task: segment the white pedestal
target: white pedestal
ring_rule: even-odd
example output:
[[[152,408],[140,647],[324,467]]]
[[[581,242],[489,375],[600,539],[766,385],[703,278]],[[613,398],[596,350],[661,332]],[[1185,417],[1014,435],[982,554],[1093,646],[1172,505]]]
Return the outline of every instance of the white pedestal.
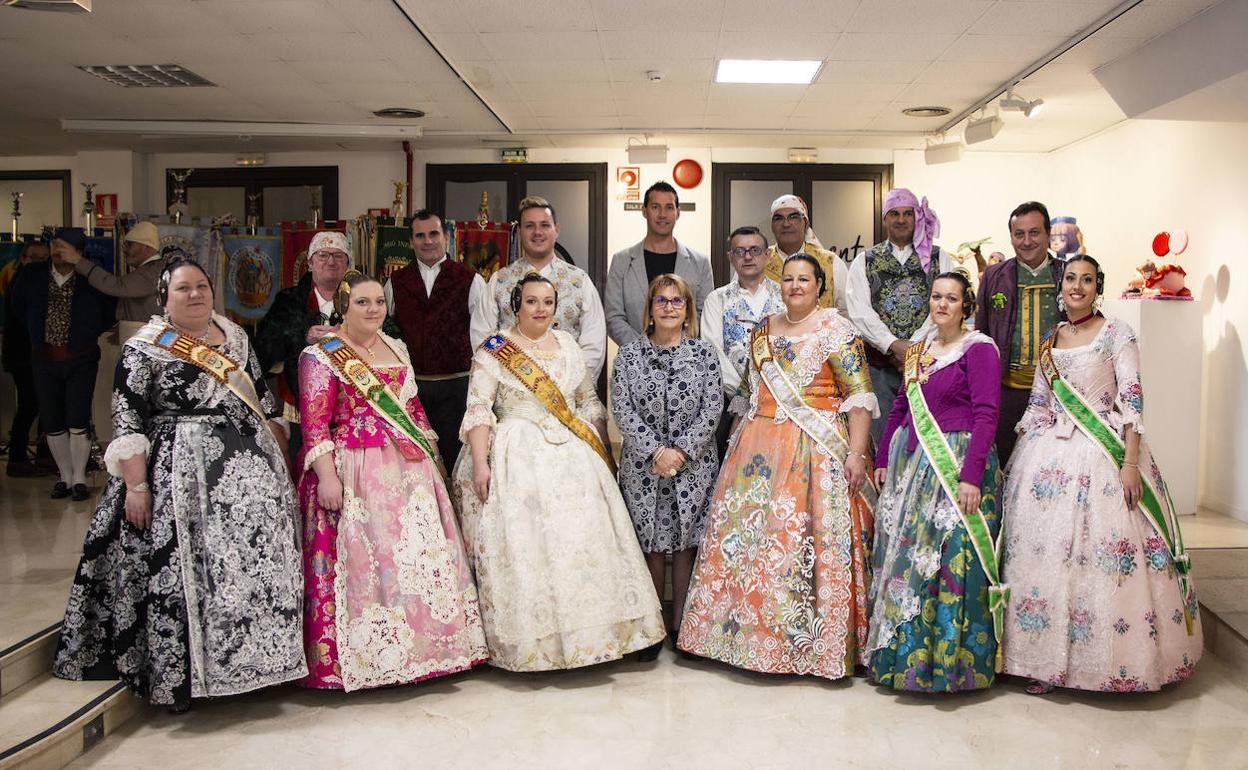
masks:
[[[1105,299],[1103,313],[1127,322],[1135,329],[1140,346],[1141,374],[1144,397],[1144,435],[1167,483],[1178,515],[1196,513],[1199,481],[1203,346],[1203,321],[1200,303],[1194,301],[1138,300]]]

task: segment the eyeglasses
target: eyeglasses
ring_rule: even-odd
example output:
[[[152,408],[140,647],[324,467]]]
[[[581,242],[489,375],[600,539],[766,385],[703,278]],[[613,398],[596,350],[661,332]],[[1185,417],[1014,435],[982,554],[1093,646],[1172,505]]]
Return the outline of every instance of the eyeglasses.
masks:
[[[778,223],[786,220],[791,223],[799,223],[804,217],[800,212],[795,211],[786,215],[777,213],[772,216],[772,223]]]
[[[316,260],[322,262],[345,262],[349,261],[349,256],[336,250],[331,251],[327,250],[320,250],[310,256],[312,260]]]
[[[676,310],[680,310],[684,309],[686,302],[684,297],[679,297],[655,296],[653,302],[654,306],[660,308],[669,307]]]
[[[757,258],[761,256],[765,251],[764,247],[756,246],[749,247],[739,247],[733,248],[728,251],[729,256],[736,258],[741,258],[747,255]]]

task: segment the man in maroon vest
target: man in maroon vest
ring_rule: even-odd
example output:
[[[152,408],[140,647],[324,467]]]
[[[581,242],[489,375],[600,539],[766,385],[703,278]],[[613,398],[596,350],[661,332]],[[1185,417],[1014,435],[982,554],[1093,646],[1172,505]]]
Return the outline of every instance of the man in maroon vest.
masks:
[[[460,450],[459,429],[466,407],[472,349],[469,339],[470,312],[486,289],[483,279],[471,267],[448,259],[446,235],[440,215],[422,209],[413,215],[410,242],[417,260],[394,273],[384,287],[389,311],[408,349],[419,390],[419,398],[438,437],[439,448],[448,471],[452,469]]]

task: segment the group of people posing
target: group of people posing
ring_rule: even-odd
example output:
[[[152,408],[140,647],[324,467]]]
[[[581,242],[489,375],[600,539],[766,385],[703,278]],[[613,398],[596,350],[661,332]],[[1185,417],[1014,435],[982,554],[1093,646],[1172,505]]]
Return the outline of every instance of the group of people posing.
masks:
[[[1024,677],[1028,689],[1154,690],[1189,677],[1203,647],[1194,591],[1172,504],[1143,436],[1138,350],[1130,327],[1097,311],[1105,279],[1094,258],[1048,254],[1049,215],[1041,203],[1023,203],[1008,216],[1015,256],[986,270],[978,293],[932,241],[940,227],[926,200],[896,189],[884,201],[886,240],[847,264],[817,243],[802,199],[784,195],[772,205],[773,244],[755,227],[734,230],[726,246],[735,277],[716,290],[708,258],[676,242],[677,191],[661,182],[645,193],[646,239],[612,258],[604,305],[585,271],[556,257],[557,215],[544,199],[525,199],[518,217],[523,258],[484,279],[446,256],[441,218],[420,211],[411,222],[415,261],[385,282],[352,271],[341,233],[317,234],[303,281],[281,293],[253,337],[213,311],[213,285],[193,261],[166,264],[158,286],[163,310],[125,344],[115,380],[108,483],[91,524],[69,602],[54,670],[62,678],[120,677],[150,701],[183,711],[193,698],[233,694],[281,682],[348,690],[421,681],[487,663],[513,671],[567,670],[633,654],[652,661],[668,636],[682,654],[763,672],[842,678],[858,673],[896,691],[947,692],[988,688],[1000,672]],[[609,335],[620,346],[611,371],[609,404],[622,440],[618,470],[596,387]],[[661,607],[671,561],[672,615]]]

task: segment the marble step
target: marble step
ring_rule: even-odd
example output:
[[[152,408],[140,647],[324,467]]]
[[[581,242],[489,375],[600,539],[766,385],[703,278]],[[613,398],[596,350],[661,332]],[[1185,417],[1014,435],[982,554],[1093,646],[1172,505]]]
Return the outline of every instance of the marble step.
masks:
[[[18,689],[49,671],[58,640],[61,624],[57,622],[0,650],[0,699],[5,698]]]
[[[1225,662],[1232,673],[1236,683],[1248,688],[1248,640],[1241,631],[1238,622],[1234,624],[1211,610],[1202,603],[1200,608],[1205,650]]]
[[[77,682],[58,679],[46,672],[10,692],[0,702],[0,770],[58,770],[79,757],[136,712],[141,702],[118,681],[99,681]]]

